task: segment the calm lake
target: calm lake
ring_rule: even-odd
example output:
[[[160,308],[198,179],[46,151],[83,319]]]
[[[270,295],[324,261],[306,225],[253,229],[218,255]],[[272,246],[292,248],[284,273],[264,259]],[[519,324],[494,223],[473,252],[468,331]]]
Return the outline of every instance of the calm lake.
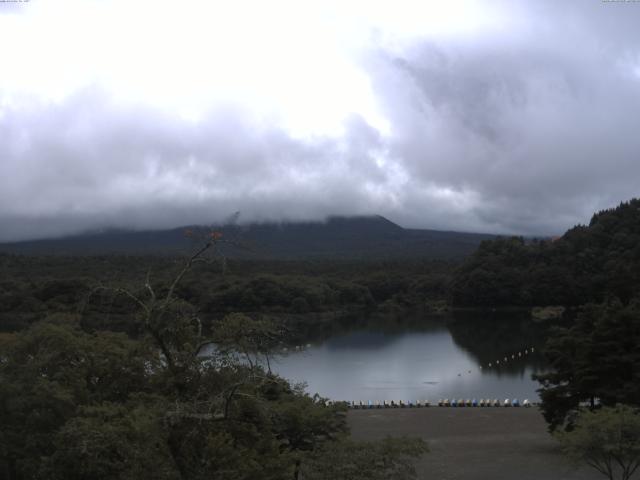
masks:
[[[307,383],[309,394],[317,393],[332,400],[379,401],[387,400],[402,401],[428,400],[434,402],[441,398],[515,398],[536,401],[539,384],[531,379],[531,374],[543,372],[545,367],[539,351],[544,342],[544,332],[527,318],[514,315],[476,314],[459,314],[445,318],[415,318],[400,322],[383,319],[340,329],[315,339],[309,338],[300,350],[290,349],[285,356],[278,356],[272,363],[272,369],[291,381]]]

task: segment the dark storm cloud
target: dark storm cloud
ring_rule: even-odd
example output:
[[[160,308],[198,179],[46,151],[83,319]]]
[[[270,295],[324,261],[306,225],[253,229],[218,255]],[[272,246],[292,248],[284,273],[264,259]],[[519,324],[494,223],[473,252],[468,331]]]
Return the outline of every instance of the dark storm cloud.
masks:
[[[243,220],[320,219],[331,214],[380,213],[407,226],[472,231],[533,234],[556,234],[577,223],[588,221],[592,212],[640,194],[640,134],[638,118],[640,99],[640,3],[584,2],[504,2],[505,28],[477,36],[437,40],[418,40],[400,51],[376,44],[361,58],[383,113],[392,125],[389,135],[378,131],[357,114],[350,118],[341,137],[292,138],[285,130],[260,120],[241,105],[219,106],[198,122],[190,122],[151,108],[119,105],[98,88],[88,88],[59,103],[15,102],[0,107],[0,240],[31,238],[113,226],[147,228],[217,221],[240,209]]]
[[[555,3],[529,13],[525,30],[500,32],[479,42],[418,43],[402,56],[383,55],[373,58],[370,64],[378,73],[375,77],[377,88],[385,92],[386,110],[398,134],[391,142],[391,153],[402,159],[415,189],[433,187],[452,190],[457,197],[471,199],[467,219],[474,228],[507,232],[542,233],[559,232],[577,222],[587,221],[592,211],[638,195],[640,191],[640,137],[636,118],[640,108],[640,29],[634,28],[640,19],[640,5],[628,10],[609,8],[607,3],[560,11]],[[416,215],[409,222],[418,223],[421,219]]]
[[[380,135],[356,115],[346,125],[348,142],[324,139],[302,142],[293,140],[281,130],[253,123],[250,114],[238,107],[220,108],[197,124],[179,120],[148,108],[117,107],[102,93],[90,89],[57,106],[36,106],[6,109],[0,120],[0,128],[6,140],[0,144],[0,191],[2,240],[45,236],[108,226],[147,228],[217,221],[237,210],[243,212],[243,220],[320,219],[333,212],[363,213],[383,204],[385,195],[367,191],[373,186],[383,188],[387,178],[385,170],[377,166],[373,155],[381,146]]]

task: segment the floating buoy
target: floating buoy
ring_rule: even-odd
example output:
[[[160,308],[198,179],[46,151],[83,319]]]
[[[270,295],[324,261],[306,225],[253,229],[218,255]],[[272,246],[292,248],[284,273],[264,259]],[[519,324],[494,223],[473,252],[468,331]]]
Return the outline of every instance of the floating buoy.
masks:
[[[496,365],[499,365],[500,363],[500,362],[498,359],[496,362]]]
[[[515,355],[512,355],[511,358],[514,359],[515,359]]]
[[[534,352],[534,347],[531,347],[531,352]]]
[[[492,366],[491,362],[490,364],[489,362],[488,367],[491,368]]]
[[[507,362],[508,360],[508,358],[506,357],[504,357],[504,361]]]
[[[522,353],[520,352],[518,352],[518,357],[521,357],[522,355]]]

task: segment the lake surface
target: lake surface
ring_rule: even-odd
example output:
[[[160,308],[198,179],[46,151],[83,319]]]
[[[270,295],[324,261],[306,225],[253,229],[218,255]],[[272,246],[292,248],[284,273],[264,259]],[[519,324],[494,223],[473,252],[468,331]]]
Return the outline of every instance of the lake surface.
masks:
[[[435,402],[441,398],[512,398],[538,400],[537,389],[540,385],[531,379],[531,374],[544,372],[544,364],[538,352],[543,343],[544,334],[527,319],[509,318],[449,318],[436,320],[420,319],[404,324],[379,322],[372,325],[362,325],[341,331],[322,339],[311,340],[299,350],[292,349],[284,356],[278,356],[272,363],[272,369],[293,382],[307,382],[309,394],[317,393],[332,400],[379,401],[387,400],[402,401],[428,400]]]

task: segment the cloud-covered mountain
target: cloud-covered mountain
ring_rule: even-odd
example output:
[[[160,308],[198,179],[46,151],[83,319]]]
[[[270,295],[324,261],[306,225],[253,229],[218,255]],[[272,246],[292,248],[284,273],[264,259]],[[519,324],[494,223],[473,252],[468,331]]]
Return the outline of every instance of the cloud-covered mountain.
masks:
[[[98,254],[148,254],[185,255],[202,245],[202,239],[211,231],[221,232],[224,242],[219,244],[224,255],[233,258],[266,259],[361,259],[378,260],[403,258],[426,259],[455,259],[471,254],[482,240],[494,237],[488,235],[468,233],[405,229],[380,216],[362,217],[333,217],[324,222],[268,223],[221,227],[211,226],[192,226],[175,229],[152,231],[141,231],[111,230],[53,239],[0,244],[0,253],[77,255]]]

